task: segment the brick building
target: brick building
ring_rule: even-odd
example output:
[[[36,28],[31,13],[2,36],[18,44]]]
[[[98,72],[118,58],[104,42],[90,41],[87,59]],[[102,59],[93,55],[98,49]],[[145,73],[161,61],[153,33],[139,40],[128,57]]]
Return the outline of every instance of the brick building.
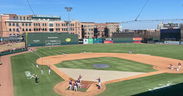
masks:
[[[119,23],[100,23],[88,22],[70,21],[71,22],[63,21],[62,22],[61,17],[57,16],[53,16],[37,15],[25,15],[7,14],[0,14],[0,37],[4,37],[19,36],[24,33],[29,32],[68,32],[74,34],[78,34],[78,38],[80,39],[83,37],[91,38],[94,37],[94,30],[95,32],[97,27],[98,37],[102,37],[103,33],[105,28],[108,28],[110,36],[111,36],[113,32],[116,32],[116,29],[119,28]],[[81,33],[83,32],[84,34]]]
[[[112,33],[116,32],[119,28],[120,26],[120,24],[118,23],[113,22],[103,23],[86,22],[81,22],[82,28],[82,33],[85,35],[82,37],[87,38],[94,38],[99,37],[97,38],[105,37],[105,31],[108,31],[108,35],[110,35],[107,37],[112,37]]]

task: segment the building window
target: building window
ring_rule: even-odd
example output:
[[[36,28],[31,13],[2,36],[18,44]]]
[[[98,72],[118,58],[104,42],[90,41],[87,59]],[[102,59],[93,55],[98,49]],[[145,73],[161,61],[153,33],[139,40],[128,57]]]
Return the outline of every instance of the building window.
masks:
[[[19,26],[18,22],[17,24],[16,22],[16,26]]]
[[[56,31],[60,31],[60,28],[56,28]]]
[[[27,27],[26,30],[27,31],[28,31]]]
[[[11,26],[11,23],[9,23],[9,26]]]
[[[28,30],[31,31],[31,29]]]
[[[15,28],[13,28],[13,31],[15,31]]]
[[[15,26],[15,23],[13,23],[13,26]]]
[[[19,29],[17,27],[16,32],[19,32]]]
[[[56,24],[56,26],[60,26],[60,24]]]
[[[22,26],[24,26],[24,23],[22,23]]]
[[[50,33],[51,32],[55,30],[52,28],[49,29]]]
[[[10,27],[9,31],[12,31]]]
[[[31,26],[31,23],[29,23],[29,26]]]
[[[53,27],[53,24],[51,23],[50,22],[49,27]]]
[[[27,22],[25,25],[28,26]]]
[[[23,27],[22,31],[25,31]]]

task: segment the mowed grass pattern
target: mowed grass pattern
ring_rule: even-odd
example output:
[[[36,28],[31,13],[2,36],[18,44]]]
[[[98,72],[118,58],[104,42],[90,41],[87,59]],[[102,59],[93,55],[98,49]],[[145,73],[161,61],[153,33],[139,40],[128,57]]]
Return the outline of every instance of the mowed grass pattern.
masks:
[[[183,60],[183,46],[177,45],[163,45],[143,44],[98,44],[94,45],[74,45],[68,46],[54,47],[50,48],[48,47],[44,48],[40,48],[36,51],[32,53],[28,53],[20,55],[14,56],[11,58],[12,64],[14,84],[14,90],[15,96],[58,96],[53,90],[53,86],[57,84],[59,82],[64,81],[54,73],[53,72],[51,76],[46,73],[44,75],[40,75],[40,69],[34,68],[36,67],[31,64],[35,64],[37,59],[40,57],[42,57],[54,55],[60,55],[64,53],[67,54],[86,52],[94,52],[121,53],[128,53],[128,51],[132,50],[134,54],[150,54],[150,55],[166,57],[178,59]],[[181,74],[161,74],[159,75],[151,76],[132,80],[115,83],[107,85],[107,90],[103,93],[98,96],[131,96],[142,92],[146,92],[148,88],[152,88],[158,86],[159,82],[165,83],[166,85],[167,81],[172,81],[175,83],[174,84],[183,82],[183,75]],[[25,77],[24,73],[25,71],[29,71],[37,73],[40,77],[40,83],[37,85],[34,84],[34,80],[27,80]],[[183,96],[183,95],[176,94],[179,93],[173,90],[169,90],[169,92],[174,93],[174,95],[167,95],[168,92],[165,92],[166,95],[150,95],[153,96]],[[46,70],[47,70],[47,67],[40,67]]]
[[[130,80],[125,81],[121,82],[114,83],[112,84],[108,84],[106,89],[105,92],[102,93],[97,96],[134,96],[134,95],[149,91],[149,89],[151,89],[159,87],[159,88],[158,90],[150,91],[151,94],[150,95],[146,94],[143,96],[183,96],[182,94],[182,90],[180,93],[180,91],[175,93],[170,91],[166,93],[167,92],[161,93],[162,92],[157,93],[157,91],[159,91],[163,89],[170,88],[172,87],[170,86],[162,88],[161,89],[160,87],[164,86],[168,84],[175,85],[183,82],[182,80],[183,78],[183,74],[161,74],[157,75],[146,77]],[[139,96],[141,95],[136,95]],[[177,90],[179,90],[178,88]]]
[[[154,70],[152,65],[144,64],[137,62],[132,61],[119,58],[111,57],[101,57],[97,58],[92,58],[76,60],[69,61],[65,61],[59,64],[56,64],[57,67],[64,68],[71,68],[84,69],[88,69],[105,70],[122,71],[135,72],[149,72],[156,71]],[[109,65],[109,68],[96,68],[92,65],[94,64],[105,64]]]
[[[62,81],[64,80],[61,78],[52,71],[50,76],[48,73],[48,67],[46,66],[39,66],[39,68],[38,68],[34,65],[36,64],[35,62],[38,57],[36,54],[30,53],[25,53],[27,54],[17,55],[19,56],[14,56],[11,58],[12,62],[13,74],[14,94],[16,96],[59,96],[54,92],[53,87],[58,83]],[[25,73],[25,71],[28,71],[32,73],[30,74],[34,74],[38,75],[39,79],[39,83],[37,84],[36,84],[34,79],[27,79]],[[45,71],[44,72],[44,74],[41,74],[41,70]]]

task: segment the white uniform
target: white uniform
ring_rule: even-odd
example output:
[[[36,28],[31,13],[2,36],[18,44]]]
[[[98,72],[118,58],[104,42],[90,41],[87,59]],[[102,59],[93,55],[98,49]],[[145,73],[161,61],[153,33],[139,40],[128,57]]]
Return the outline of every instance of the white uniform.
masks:
[[[49,76],[51,73],[51,69],[48,70]]]
[[[74,84],[74,91],[77,91],[77,86],[78,85]]]

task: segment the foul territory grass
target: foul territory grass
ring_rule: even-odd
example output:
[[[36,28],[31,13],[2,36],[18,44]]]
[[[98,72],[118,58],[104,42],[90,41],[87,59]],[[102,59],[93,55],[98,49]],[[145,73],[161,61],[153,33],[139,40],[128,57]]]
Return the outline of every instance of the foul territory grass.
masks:
[[[182,92],[179,87],[179,89],[176,89],[181,91],[174,92],[170,89],[172,85],[175,85],[181,83],[182,83],[183,78],[183,74],[160,74],[158,75],[157,75],[146,77],[130,80],[125,81],[121,82],[113,83],[114,84],[109,84],[107,85],[107,89],[102,93],[97,96],[182,96]],[[148,89],[152,89],[155,88],[159,88],[156,90],[151,90],[151,91]],[[171,85],[171,86],[164,87],[167,85]],[[145,92],[150,92],[148,93],[143,93]],[[167,91],[165,90],[168,89]]]
[[[14,92],[15,96],[59,96],[54,92],[53,87],[58,83],[62,81],[62,79],[53,72],[51,72],[50,76],[48,73],[48,67],[46,66],[39,66],[39,68],[35,67],[35,61],[38,57],[38,56],[32,53],[27,53],[29,54],[26,54],[15,56],[11,58],[12,62],[13,74]],[[40,83],[36,84],[34,79],[28,79],[25,74],[26,71],[28,71],[32,73],[33,74],[37,74],[39,78],[39,82]],[[42,69],[44,73],[42,74],[41,75],[41,71]]]
[[[111,57],[100,57],[98,58],[94,58],[84,59],[68,61],[65,61],[61,63],[56,65],[57,67],[64,68],[71,68],[86,69],[90,69],[107,70],[124,71],[135,72],[150,72],[155,71],[151,65],[145,64],[140,63],[132,61],[119,58]],[[95,64],[106,64],[110,66],[107,68],[96,68],[92,65]]]
[[[56,47],[48,48],[50,47],[43,48],[39,48],[36,52],[23,54],[22,55],[18,55],[11,58],[12,64],[13,73],[14,89],[15,96],[58,96],[53,90],[53,86],[58,83],[62,81],[62,79],[52,72],[52,75],[48,75],[48,73],[46,73],[42,75],[40,73],[40,69],[38,69],[34,66],[33,65],[39,57],[42,57],[54,55],[68,54],[86,52],[97,52],[118,53],[127,53],[132,50],[134,54],[147,54],[157,56],[167,57],[172,58],[179,59],[183,60],[183,46],[177,45],[164,45],[142,44],[98,44],[96,45],[78,45],[66,46]],[[183,82],[183,75],[181,74],[162,74],[158,75],[147,77],[132,80],[120,82],[112,84],[107,85],[107,89],[101,94],[98,96],[128,96],[138,94],[144,92],[146,92],[148,88],[152,88],[158,86],[159,82],[164,84],[167,83],[167,80],[175,82],[174,84]],[[30,72],[38,74],[40,78],[40,83],[36,85],[33,79],[26,79],[24,72],[26,71],[30,71]],[[168,91],[175,94],[171,96],[183,96],[178,94],[180,91],[178,92],[174,90],[170,90]],[[47,70],[47,67],[42,66],[43,70]],[[149,95],[152,96],[158,96],[158,95]],[[169,92],[165,92],[165,94],[167,93]],[[160,95],[159,96],[163,96],[164,95]],[[156,93],[157,91],[153,92]],[[146,96],[148,95],[143,95]]]

